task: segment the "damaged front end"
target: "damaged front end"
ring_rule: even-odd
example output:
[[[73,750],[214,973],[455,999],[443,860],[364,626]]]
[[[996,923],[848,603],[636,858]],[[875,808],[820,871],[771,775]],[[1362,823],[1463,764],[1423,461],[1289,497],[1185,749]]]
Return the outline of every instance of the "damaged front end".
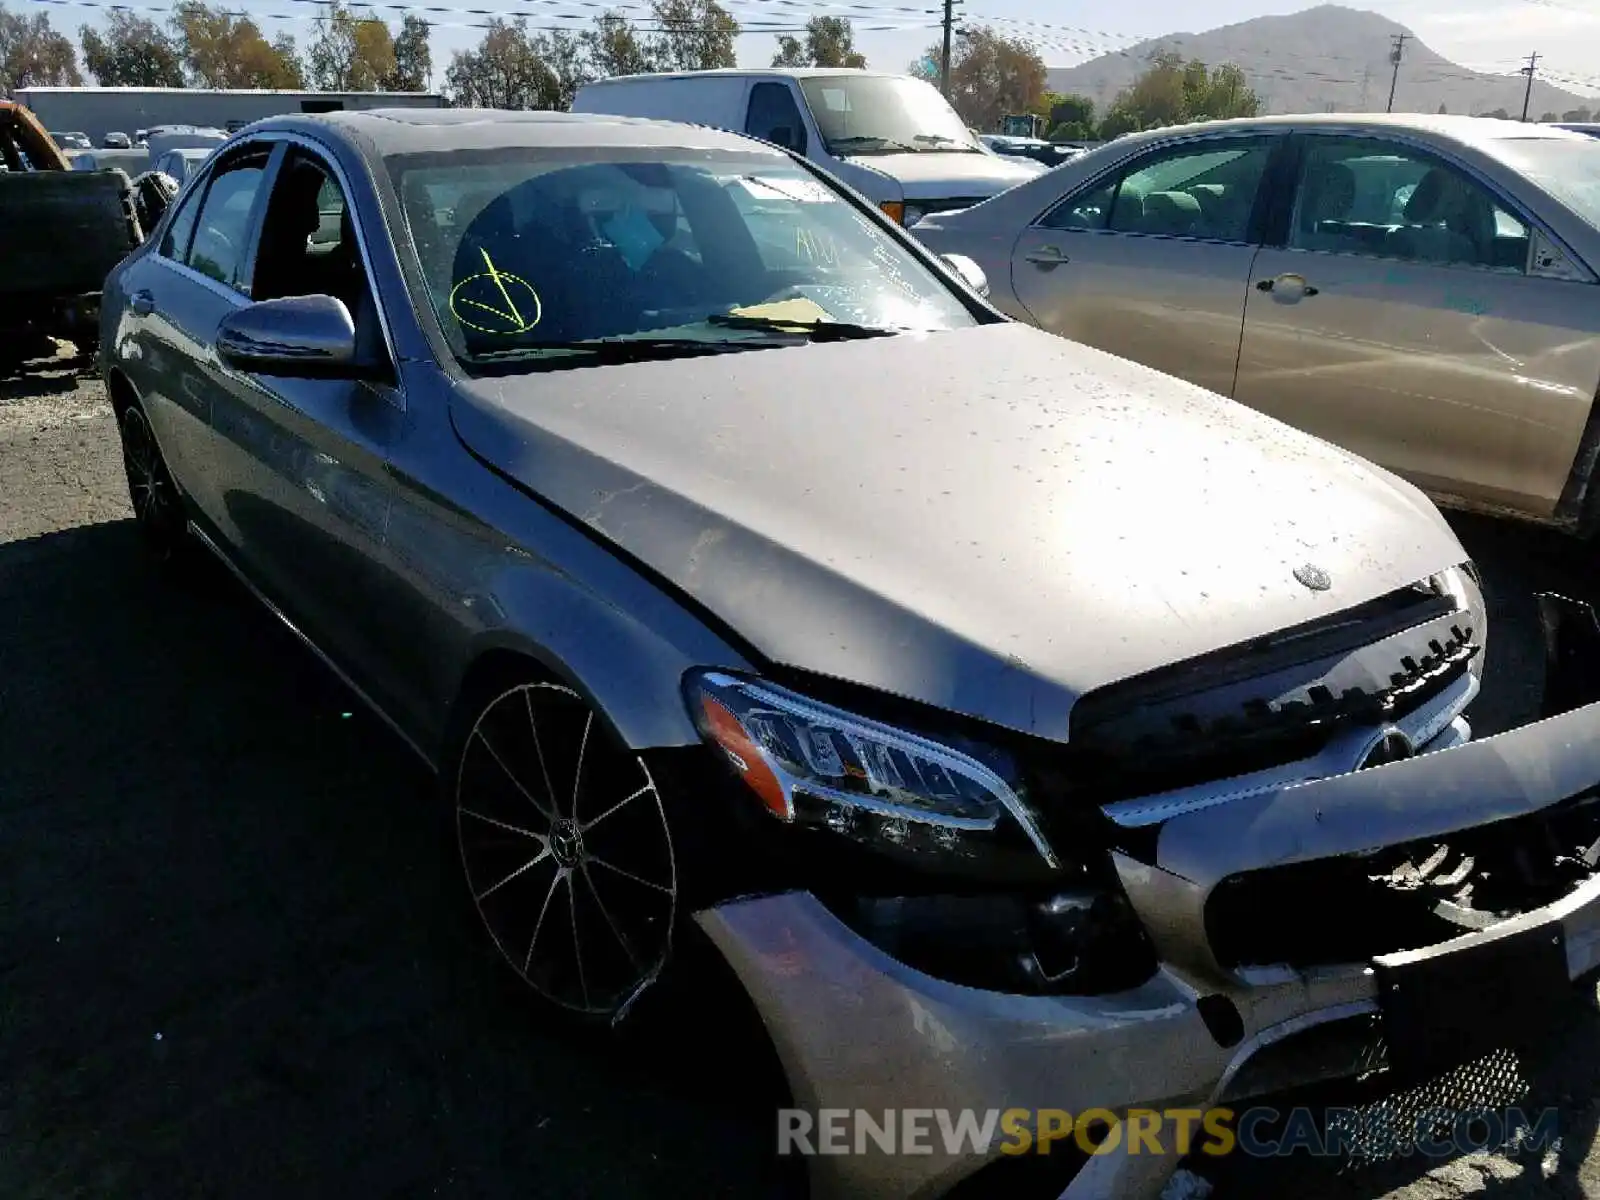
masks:
[[[1033,828],[981,830],[983,808],[951,807],[987,853],[1042,843],[1055,868],[1003,889],[985,872],[815,880],[789,891],[715,905],[696,917],[750,991],[784,1063],[798,1107],[810,1110],[1132,1109],[1227,1103],[1379,1067],[1417,1073],[1463,1061],[1475,1048],[1511,1044],[1576,993],[1571,983],[1600,968],[1600,621],[1586,604],[1540,596],[1548,662],[1543,713],[1534,724],[1473,742],[1462,712],[1478,690],[1484,610],[1476,579],[1464,569],[1311,625],[1086,696],[1065,746],[1021,748],[1026,770],[992,772],[1035,820]],[[948,1152],[935,1137],[931,1154],[853,1153],[811,1160],[814,1195],[937,1196],[985,1167],[983,1155]],[[1126,1154],[1088,1157],[1063,1196],[1153,1195],[1176,1161]],[[762,755],[759,737],[738,748],[752,762]]]

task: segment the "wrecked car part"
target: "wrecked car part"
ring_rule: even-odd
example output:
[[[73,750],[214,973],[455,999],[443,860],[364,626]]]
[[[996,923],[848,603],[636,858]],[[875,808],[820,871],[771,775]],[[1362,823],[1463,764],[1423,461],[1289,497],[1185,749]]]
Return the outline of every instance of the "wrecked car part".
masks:
[[[1545,649],[1545,685],[1540,715],[1552,716],[1600,699],[1600,670],[1595,669],[1600,660],[1600,618],[1588,603],[1547,592],[1535,594]]]

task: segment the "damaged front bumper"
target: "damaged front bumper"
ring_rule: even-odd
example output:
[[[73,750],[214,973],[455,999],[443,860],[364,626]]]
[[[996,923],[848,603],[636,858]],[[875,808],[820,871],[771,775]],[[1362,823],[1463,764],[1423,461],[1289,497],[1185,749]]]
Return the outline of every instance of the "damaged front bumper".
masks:
[[[1455,1053],[1462,1062],[1475,1037],[1507,1034],[1542,1004],[1571,1001],[1574,982],[1600,968],[1600,842],[1569,862],[1568,884],[1511,914],[1474,919],[1455,893],[1420,909],[1447,934],[1396,946],[1395,926],[1376,911],[1342,908],[1336,881],[1358,879],[1383,893],[1417,884],[1444,858],[1430,849],[1469,834],[1503,843],[1522,829],[1600,800],[1600,702],[1591,702],[1507,733],[1353,773],[1259,788],[1161,815],[1151,850],[1113,854],[1122,890],[1154,948],[1157,967],[1142,984],[1106,995],[1027,995],[956,985],[906,965],[859,934],[808,891],[745,899],[702,911],[696,918],[738,974],[765,1022],[801,1110],[887,1110],[1156,1109],[1226,1104],[1360,1071],[1379,1035],[1390,1046],[1391,1062],[1420,1067]],[[949,1153],[935,1134],[928,1153],[848,1153],[809,1160],[814,1196],[934,1197],[986,1165],[983,1155]],[[1153,1197],[1177,1162],[1155,1155],[1091,1156],[1063,1196]],[[1553,675],[1547,693],[1594,701],[1600,677],[1588,652],[1578,656],[1546,610]],[[1305,935],[1294,946],[1298,961],[1266,957],[1276,944],[1229,928],[1264,905]],[[1385,875],[1398,854],[1412,874]]]

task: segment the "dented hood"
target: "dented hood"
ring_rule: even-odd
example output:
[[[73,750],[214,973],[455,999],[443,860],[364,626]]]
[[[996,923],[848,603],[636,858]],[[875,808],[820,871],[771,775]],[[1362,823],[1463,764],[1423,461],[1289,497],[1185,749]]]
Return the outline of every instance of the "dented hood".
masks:
[[[955,331],[469,381],[459,386],[453,414],[458,433],[475,453],[684,590],[770,661],[844,678],[1047,737],[1065,737],[1071,703],[1095,687],[1354,605],[1465,560],[1464,551],[1431,503],[1419,491],[1356,457],[1198,387],[1017,323]],[[1293,573],[1308,562],[1326,571],[1331,587],[1310,591]]]

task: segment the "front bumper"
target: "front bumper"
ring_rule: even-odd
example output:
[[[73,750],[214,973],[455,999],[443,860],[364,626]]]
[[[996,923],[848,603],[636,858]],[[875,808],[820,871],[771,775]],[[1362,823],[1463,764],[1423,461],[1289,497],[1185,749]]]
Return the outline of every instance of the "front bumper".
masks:
[[[1311,1033],[1342,1025],[1414,1029],[1419,1017],[1409,998],[1419,988],[1441,1005],[1481,984],[1543,970],[1546,985],[1527,981],[1523,990],[1552,992],[1600,967],[1600,875],[1543,907],[1431,946],[1329,965],[1227,968],[1218,961],[1206,925],[1208,900],[1225,879],[1447,835],[1533,814],[1600,789],[1600,702],[1505,733],[1381,767],[1239,795],[1162,821],[1151,862],[1118,853],[1114,862],[1127,896],[1154,945],[1161,965],[1143,985],[1114,995],[1011,995],[950,984],[905,966],[854,932],[807,892],[734,901],[699,913],[696,919],[735,969],[765,1021],[799,1107],[806,1110],[1005,1109],[1170,1108],[1232,1102],[1356,1071],[1356,1060],[1285,1053]],[[934,1197],[984,1165],[983,1156],[947,1153],[936,1134],[929,1154],[846,1153],[810,1160],[814,1196]],[[1154,1195],[1176,1162],[1151,1155],[1092,1156],[1065,1195],[1107,1197]]]

